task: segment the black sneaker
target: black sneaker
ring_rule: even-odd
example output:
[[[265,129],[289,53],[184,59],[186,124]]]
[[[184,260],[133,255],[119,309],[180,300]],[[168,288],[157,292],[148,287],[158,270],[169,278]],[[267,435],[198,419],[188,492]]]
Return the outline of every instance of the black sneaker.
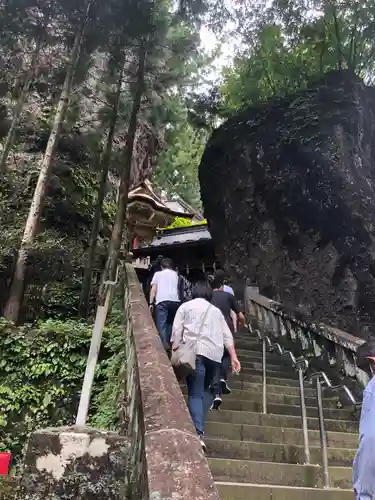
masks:
[[[221,384],[222,394],[227,394],[227,395],[231,393],[231,390],[228,385],[226,380],[225,379],[221,379],[220,382]]]
[[[222,398],[218,395],[216,395],[213,400],[213,402],[210,408],[212,410],[219,410],[222,403]]]

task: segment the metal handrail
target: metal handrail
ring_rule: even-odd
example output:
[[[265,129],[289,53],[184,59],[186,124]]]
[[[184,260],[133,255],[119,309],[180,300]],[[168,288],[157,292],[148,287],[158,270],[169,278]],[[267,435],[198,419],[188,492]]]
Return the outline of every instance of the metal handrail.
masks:
[[[308,360],[303,357],[296,358],[292,352],[284,349],[279,343],[272,343],[271,339],[267,335],[262,335],[260,331],[256,330],[259,340],[265,340],[268,345],[270,352],[276,352],[282,357],[289,356],[290,360],[292,361],[293,367],[298,369],[298,364],[303,363],[306,371],[309,366]],[[333,385],[332,383],[324,371],[319,371],[304,377],[304,380],[314,379],[319,373],[322,378],[325,386],[332,390],[338,391],[339,390],[343,390],[346,394],[353,405],[357,407],[361,406],[362,402],[356,400],[353,394],[348,387],[344,384]],[[250,325],[247,327],[251,330]]]
[[[272,342],[269,336],[262,334],[258,328],[255,332],[262,343],[262,380],[263,402],[263,413],[267,414],[267,397],[266,374],[266,357],[267,347],[270,352],[275,352],[281,356],[287,357],[291,360],[293,367],[298,371],[299,379],[299,387],[304,448],[305,464],[310,464],[310,456],[308,436],[308,427],[304,388],[304,381],[316,379],[316,387],[319,427],[320,441],[321,446],[323,475],[324,488],[329,488],[328,448],[324,422],[323,399],[322,391],[324,387],[336,391],[343,390],[346,394],[350,401],[356,408],[361,406],[362,403],[356,400],[353,394],[348,387],[344,384],[333,385],[326,373],[322,371],[315,372],[307,376],[304,375],[309,366],[308,360],[303,357],[296,358],[293,353],[285,349],[277,342]],[[251,325],[248,325],[249,332],[253,331]]]
[[[318,411],[319,427],[322,458],[323,478],[324,488],[330,488],[328,458],[328,447],[324,420],[323,397],[323,388],[326,387],[332,390],[344,390],[351,402],[355,407],[359,407],[362,403],[357,401],[348,387],[345,384],[333,385],[324,371],[318,371],[304,378],[307,380],[311,380],[315,379],[316,383],[316,390]]]
[[[262,344],[262,388],[263,410],[263,414],[267,414],[267,395],[266,372],[266,359],[267,345],[270,352],[276,352],[281,356],[287,356],[292,361],[293,367],[298,370],[299,378],[299,388],[302,424],[304,447],[304,461],[306,465],[310,463],[310,454],[308,436],[307,414],[305,401],[304,384],[304,372],[308,367],[308,362],[304,358],[298,359],[289,351],[283,349],[283,347],[278,343],[272,343],[271,339],[266,335],[262,335],[261,331],[257,330],[255,331]],[[248,324],[249,331],[252,331],[252,326]]]
[[[350,401],[355,407],[359,407],[362,405],[362,401],[357,401],[352,393],[348,387],[344,384],[332,385],[332,383],[324,371],[319,371],[311,374],[306,377],[305,376],[305,380],[313,380],[316,376],[320,375],[322,379],[323,383],[323,387],[325,386],[331,390],[335,391],[339,391],[341,390],[345,392],[347,396]]]

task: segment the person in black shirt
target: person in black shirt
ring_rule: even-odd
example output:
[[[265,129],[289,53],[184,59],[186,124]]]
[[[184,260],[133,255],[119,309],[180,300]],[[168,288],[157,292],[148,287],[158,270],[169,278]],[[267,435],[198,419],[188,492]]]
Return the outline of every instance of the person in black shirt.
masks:
[[[217,273],[212,280],[211,285],[213,289],[212,304],[220,309],[233,335],[235,330],[231,314],[232,310],[237,316],[239,325],[242,326],[245,324],[245,318],[234,296],[231,294],[223,290],[224,286],[224,281],[222,273]],[[230,394],[231,391],[227,383],[227,379],[230,363],[230,359],[227,351],[225,349],[220,369],[220,372],[218,373],[212,388],[214,396],[212,408],[219,409],[222,402],[221,394]]]

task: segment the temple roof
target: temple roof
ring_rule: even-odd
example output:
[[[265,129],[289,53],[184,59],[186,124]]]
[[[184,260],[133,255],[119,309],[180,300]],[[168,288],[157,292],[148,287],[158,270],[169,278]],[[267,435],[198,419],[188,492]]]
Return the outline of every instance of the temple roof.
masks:
[[[162,248],[184,245],[211,242],[211,236],[206,224],[201,224],[197,225],[194,225],[162,230],[157,235],[148,246],[134,249],[134,255],[146,254]]]
[[[172,205],[169,206],[164,202],[161,199],[155,192],[149,180],[146,180],[137,187],[129,192],[129,197],[128,204],[130,205],[136,202],[141,202],[149,204],[156,210],[157,210],[172,216],[188,218],[192,219],[195,215],[195,214],[179,210]]]

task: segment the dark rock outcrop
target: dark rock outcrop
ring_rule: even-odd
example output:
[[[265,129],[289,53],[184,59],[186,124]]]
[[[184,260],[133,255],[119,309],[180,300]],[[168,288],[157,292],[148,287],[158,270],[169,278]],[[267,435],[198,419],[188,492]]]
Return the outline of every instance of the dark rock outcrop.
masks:
[[[356,77],[347,73],[330,73],[321,81],[295,96],[241,111],[213,133],[203,156],[200,171],[201,192],[206,215],[220,260],[237,279],[249,279],[260,287],[263,294],[311,314],[313,318],[329,322],[363,336],[372,331],[375,324],[375,117],[375,89],[367,86]]]

